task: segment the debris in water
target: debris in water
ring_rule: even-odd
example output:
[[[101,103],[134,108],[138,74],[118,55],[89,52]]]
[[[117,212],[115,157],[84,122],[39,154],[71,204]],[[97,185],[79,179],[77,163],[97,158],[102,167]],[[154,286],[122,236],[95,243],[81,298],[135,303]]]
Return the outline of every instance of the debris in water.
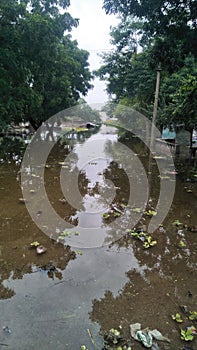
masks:
[[[170,342],[170,340],[162,335],[157,329],[151,330],[148,329],[150,328],[147,328],[143,330],[141,330],[141,325],[140,323],[130,324],[130,331],[132,338],[133,338],[138,341],[142,342],[143,345],[148,348],[151,348],[153,344],[153,338],[155,338],[157,340],[163,341]]]
[[[19,197],[19,202],[25,204],[27,201],[27,199],[21,197],[20,199]]]
[[[40,245],[36,247],[36,251],[38,255],[40,255],[46,252],[48,250],[42,245]]]
[[[180,307],[183,313],[185,313],[187,316],[189,313],[189,311],[187,306],[185,305],[181,305]]]
[[[3,326],[3,328],[2,328],[5,333],[10,334],[11,334],[11,331],[9,327],[7,326]]]

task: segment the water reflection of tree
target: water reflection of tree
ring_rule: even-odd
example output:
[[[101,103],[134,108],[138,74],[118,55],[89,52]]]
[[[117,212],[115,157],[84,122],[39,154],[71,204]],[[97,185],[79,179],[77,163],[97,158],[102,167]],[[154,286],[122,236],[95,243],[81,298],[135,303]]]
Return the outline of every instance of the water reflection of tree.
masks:
[[[26,147],[22,138],[12,137],[14,138],[8,137],[4,137],[0,142],[0,158],[1,162],[10,161],[12,160],[16,162],[21,161],[23,155]]]
[[[38,273],[42,270],[49,278],[62,280],[62,272],[66,267],[68,265],[69,261],[75,259],[75,254],[68,245],[65,247],[61,244],[56,244],[37,230],[36,238],[35,235],[35,231],[31,230],[34,228],[29,227],[29,230],[24,237],[24,230],[21,237],[17,237],[17,240],[12,242],[6,240],[1,243],[2,251],[0,262],[1,269],[0,284],[0,299],[4,299],[11,298],[15,294],[14,290],[4,286],[4,281],[8,280],[23,279],[25,274]],[[30,244],[35,238],[47,248],[47,252],[41,256],[37,255],[35,249],[29,247]],[[14,221],[10,224],[14,226]],[[23,228],[23,223],[20,227]]]
[[[180,303],[186,305],[191,309],[197,300],[195,292],[196,270],[196,237],[184,229],[186,242],[185,250],[180,247],[181,236],[177,232],[181,227],[172,226],[172,222],[179,217],[186,215],[184,199],[180,203],[180,187],[177,191],[176,204],[173,203],[169,216],[164,223],[166,231],[161,228],[155,231],[152,237],[157,240],[157,246],[146,250],[143,246],[143,242],[133,239],[131,235],[127,234],[123,227],[117,227],[122,235],[120,239],[114,240],[114,228],[108,227],[108,236],[114,241],[110,246],[113,251],[117,249],[120,254],[121,248],[126,247],[128,252],[132,249],[140,268],[136,270],[132,268],[126,273],[130,281],[119,292],[118,296],[114,296],[110,290],[107,290],[102,298],[98,300],[93,300],[90,316],[91,320],[100,324],[101,330],[103,332],[112,328],[116,328],[121,324],[123,328],[123,335],[129,338],[129,324],[137,322],[141,322],[144,327],[157,328],[163,333],[169,336],[173,341],[173,345],[181,346],[179,338],[179,330],[177,333],[173,331],[173,325],[169,325],[169,318],[174,311],[176,313]],[[153,185],[151,189],[152,205],[157,203],[159,192],[159,183],[157,166],[154,159],[151,159],[152,165],[151,184]],[[150,218],[143,216],[139,221],[135,228],[146,230]],[[147,173],[149,168],[149,158],[143,158],[143,154],[139,154],[142,160]],[[193,301],[188,295],[188,290],[195,294]],[[193,212],[191,202],[187,212]],[[142,274],[139,269],[145,267]],[[130,140],[123,141],[129,144]],[[186,224],[191,220],[187,218]],[[113,177],[110,171],[111,180]]]
[[[15,292],[4,285],[4,281],[16,279],[22,279],[25,274],[38,273],[41,271],[50,278],[62,279],[62,272],[66,267],[70,260],[75,259],[75,254],[69,247],[58,244],[51,240],[38,229],[29,216],[25,206],[19,202],[19,198],[22,197],[18,176],[19,168],[12,163],[8,169],[6,164],[0,166],[4,168],[1,178],[1,215],[2,213],[1,225],[2,229],[0,235],[1,240],[0,253],[0,265],[1,269],[0,284],[0,299],[6,299],[12,297]],[[88,131],[87,133],[79,133],[71,134],[55,143],[53,148],[48,157],[45,170],[45,179],[46,190],[48,197],[58,214],[68,220],[76,213],[76,209],[64,201],[58,201],[64,198],[60,184],[60,171],[64,163],[77,142],[84,142],[85,139],[91,136],[92,132]],[[76,165],[78,160],[77,154],[72,151],[72,156],[69,160],[68,167],[72,172],[72,176],[79,176],[79,190],[83,198],[87,191],[88,181],[84,172],[80,172]],[[21,151],[21,141],[10,140],[7,150],[4,142],[2,145],[2,152],[7,153],[8,157],[12,156],[13,149],[16,155],[22,155],[24,151],[24,143]],[[37,241],[44,245],[47,249],[46,253],[40,256],[37,255],[34,249],[29,248],[30,242]],[[28,160],[32,175],[36,175],[38,169],[31,164],[31,159]],[[39,140],[38,145],[38,153],[43,143],[47,140]],[[66,185],[72,190],[72,181]],[[39,187],[32,190],[39,191]],[[49,143],[53,141],[48,138]]]
[[[194,270],[196,255],[191,253],[195,251],[196,242],[193,241],[190,246],[191,254],[188,254],[175,245],[176,238],[172,239],[170,245],[165,243],[170,238],[164,233],[158,244],[153,250],[144,250],[139,241],[128,242],[128,264],[129,262],[129,244],[132,244],[132,248],[139,264],[138,268],[132,268],[126,274],[129,280],[116,296],[109,290],[106,290],[102,298],[93,300],[90,315],[91,321],[99,323],[102,334],[112,328],[118,328],[121,324],[123,334],[126,338],[130,337],[129,325],[133,323],[140,322],[143,327],[157,328],[171,339],[173,346],[177,345],[177,349],[181,346],[180,337],[180,330],[174,333],[174,326],[173,321],[169,321],[172,314],[179,311],[179,305],[187,305],[188,309],[192,310],[197,298],[195,293],[196,275],[196,270]],[[161,349],[165,349],[165,345],[161,344]],[[192,297],[188,294],[188,290],[191,291]],[[118,251],[121,252],[119,245]]]
[[[4,281],[11,279],[22,279],[25,274],[30,273],[36,273],[36,270],[43,269],[43,273],[47,273],[51,271],[43,268],[50,262],[55,268],[54,273],[49,273],[48,277],[61,278],[61,271],[65,269],[69,261],[75,258],[75,254],[71,249],[60,244],[57,245],[41,232],[32,221],[27,212],[25,205],[20,202],[19,200],[22,196],[19,182],[17,181],[19,168],[12,163],[7,166],[6,164],[1,165],[1,194],[1,204],[0,208],[1,214],[1,226],[0,239],[1,243],[0,250],[0,265],[1,269],[0,284],[0,298],[9,298],[13,296],[15,292],[4,285]],[[30,243],[37,240],[47,248],[47,252],[41,256],[37,255],[34,249],[29,249]]]

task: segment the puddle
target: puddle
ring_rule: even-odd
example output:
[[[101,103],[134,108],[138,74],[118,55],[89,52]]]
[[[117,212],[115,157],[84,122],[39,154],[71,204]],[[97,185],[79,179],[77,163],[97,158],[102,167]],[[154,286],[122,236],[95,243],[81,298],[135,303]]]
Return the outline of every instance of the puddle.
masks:
[[[181,325],[172,320],[171,315],[181,311],[179,305],[187,305],[190,311],[197,311],[197,293],[196,286],[197,264],[197,233],[194,229],[197,225],[196,213],[197,207],[197,181],[187,181],[195,178],[195,167],[186,166],[187,176],[182,160],[178,160],[176,180],[176,192],[171,208],[163,224],[151,235],[158,243],[149,249],[145,249],[142,242],[126,232],[134,226],[146,229],[150,218],[142,215],[149,195],[147,188],[149,160],[143,145],[134,138],[127,140],[120,146],[121,137],[115,128],[103,126],[97,133],[83,133],[79,135],[71,135],[55,145],[47,161],[47,165],[44,170],[44,180],[48,201],[59,217],[55,225],[40,197],[40,167],[28,170],[32,180],[30,199],[37,225],[32,221],[25,204],[19,201],[22,196],[20,185],[20,163],[22,151],[15,146],[16,151],[13,157],[2,161],[0,167],[0,305],[0,349],[24,350],[47,349],[51,350],[80,349],[81,344],[86,344],[89,350],[95,348],[86,329],[89,329],[99,349],[102,349],[102,337],[99,333],[122,325],[123,335],[129,338],[129,323],[141,322],[143,327],[157,328],[166,336],[171,339],[171,345],[159,344],[160,349],[182,349],[185,344],[180,338],[180,329],[188,325],[188,319],[182,314],[184,321]],[[151,205],[155,207],[160,189],[160,179],[157,164],[153,158],[152,172]],[[35,249],[30,248],[30,242],[39,241],[47,250],[45,254],[38,256]],[[164,182],[174,181],[174,174],[170,174],[171,169],[166,159],[159,159],[167,166]],[[57,242],[56,240],[65,228],[65,224],[70,226],[69,233]],[[44,226],[46,222],[54,228],[44,234],[38,226]],[[142,349],[141,345],[133,341],[133,349]],[[107,219],[102,215],[106,213],[110,215]],[[191,343],[195,349],[196,339]]]

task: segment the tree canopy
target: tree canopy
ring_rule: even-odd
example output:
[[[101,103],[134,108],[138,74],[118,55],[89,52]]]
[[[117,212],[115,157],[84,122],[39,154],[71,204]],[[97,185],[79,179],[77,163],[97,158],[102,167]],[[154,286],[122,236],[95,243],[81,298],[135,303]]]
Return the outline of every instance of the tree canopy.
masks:
[[[151,118],[152,114],[155,93],[156,73],[157,68],[161,65],[161,81],[159,99],[159,108],[157,122],[160,126],[172,123],[184,123],[185,127],[190,131],[197,127],[196,112],[196,86],[197,48],[196,44],[197,24],[196,13],[197,15],[197,3],[193,0],[172,0],[168,1],[160,0],[144,0],[140,1],[134,0],[104,0],[104,8],[107,14],[118,14],[120,22],[116,27],[111,29],[111,43],[115,46],[111,53],[102,53],[103,64],[96,73],[99,77],[107,82],[107,90],[110,96],[117,102],[133,107]]]
[[[74,19],[67,11],[70,1],[68,0],[0,0],[0,111],[0,125],[4,127],[12,122],[18,123],[20,121],[30,121],[37,127],[40,123],[59,111],[76,104],[82,94],[84,97],[91,86],[90,82],[92,78],[89,68],[88,59],[89,52],[78,48],[77,42],[73,40],[70,34],[72,28],[78,26],[78,19]]]

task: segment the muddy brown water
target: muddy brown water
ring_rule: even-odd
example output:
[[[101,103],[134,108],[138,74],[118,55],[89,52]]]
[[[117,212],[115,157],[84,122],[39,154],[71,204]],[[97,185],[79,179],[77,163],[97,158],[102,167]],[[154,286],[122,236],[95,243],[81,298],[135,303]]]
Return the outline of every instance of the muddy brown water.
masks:
[[[177,161],[176,168],[178,174],[172,177],[172,168],[167,164],[165,179],[167,187],[169,181],[175,181],[176,190],[173,202],[163,223],[151,236],[158,244],[145,250],[142,242],[133,238],[126,231],[128,218],[131,212],[144,202],[147,183],[144,179],[144,169],[148,170],[148,157],[143,145],[131,137],[124,140],[124,144],[133,149],[131,159],[135,156],[140,159],[140,163],[133,161],[133,177],[138,188],[134,193],[137,198],[140,191],[144,193],[129,204],[130,191],[127,173],[121,164],[114,161],[109,145],[116,145],[122,137],[115,128],[103,126],[98,132],[67,136],[61,143],[57,143],[48,158],[44,176],[47,196],[54,209],[62,219],[75,226],[75,232],[80,227],[79,234],[65,237],[63,241],[57,241],[58,230],[50,236],[43,233],[32,220],[25,204],[18,200],[23,197],[20,185],[21,148],[13,147],[8,158],[5,147],[1,154],[0,177],[0,349],[25,350],[47,349],[52,350],[78,350],[84,343],[89,350],[97,348],[92,342],[92,338],[98,349],[103,349],[103,333],[121,325],[123,338],[129,339],[129,324],[140,322],[143,328],[157,329],[171,340],[170,344],[158,342],[159,349],[182,349],[186,346],[197,347],[196,337],[190,344],[180,339],[180,330],[192,323],[179,307],[185,304],[190,311],[197,311],[197,233],[195,229],[197,225],[197,195],[196,168],[184,159]],[[73,177],[67,184],[71,193],[71,204],[66,200],[60,185],[60,173],[62,165],[77,177],[81,203],[72,202],[72,193]],[[87,149],[89,141],[93,146],[99,140],[103,153],[79,163]],[[152,172],[152,207],[155,203],[159,192],[159,175],[157,167],[153,163]],[[30,248],[30,242],[38,241],[48,249],[44,255],[37,255],[35,249]],[[148,217],[141,217],[135,226],[139,229],[147,227]],[[172,320],[171,314],[181,313],[183,323],[179,324]],[[94,237],[91,245],[89,235],[85,236],[85,231],[92,228]],[[142,349],[141,344],[131,339],[132,349]],[[100,227],[101,242],[96,236],[95,227]],[[109,219],[103,219],[102,212],[110,213]],[[43,214],[41,209],[35,214],[40,218]],[[36,195],[38,188],[32,190],[32,196]],[[66,163],[66,158],[69,154],[73,156]],[[121,222],[121,211],[126,213]],[[114,218],[114,211],[120,213]],[[178,225],[173,224],[177,220]]]

